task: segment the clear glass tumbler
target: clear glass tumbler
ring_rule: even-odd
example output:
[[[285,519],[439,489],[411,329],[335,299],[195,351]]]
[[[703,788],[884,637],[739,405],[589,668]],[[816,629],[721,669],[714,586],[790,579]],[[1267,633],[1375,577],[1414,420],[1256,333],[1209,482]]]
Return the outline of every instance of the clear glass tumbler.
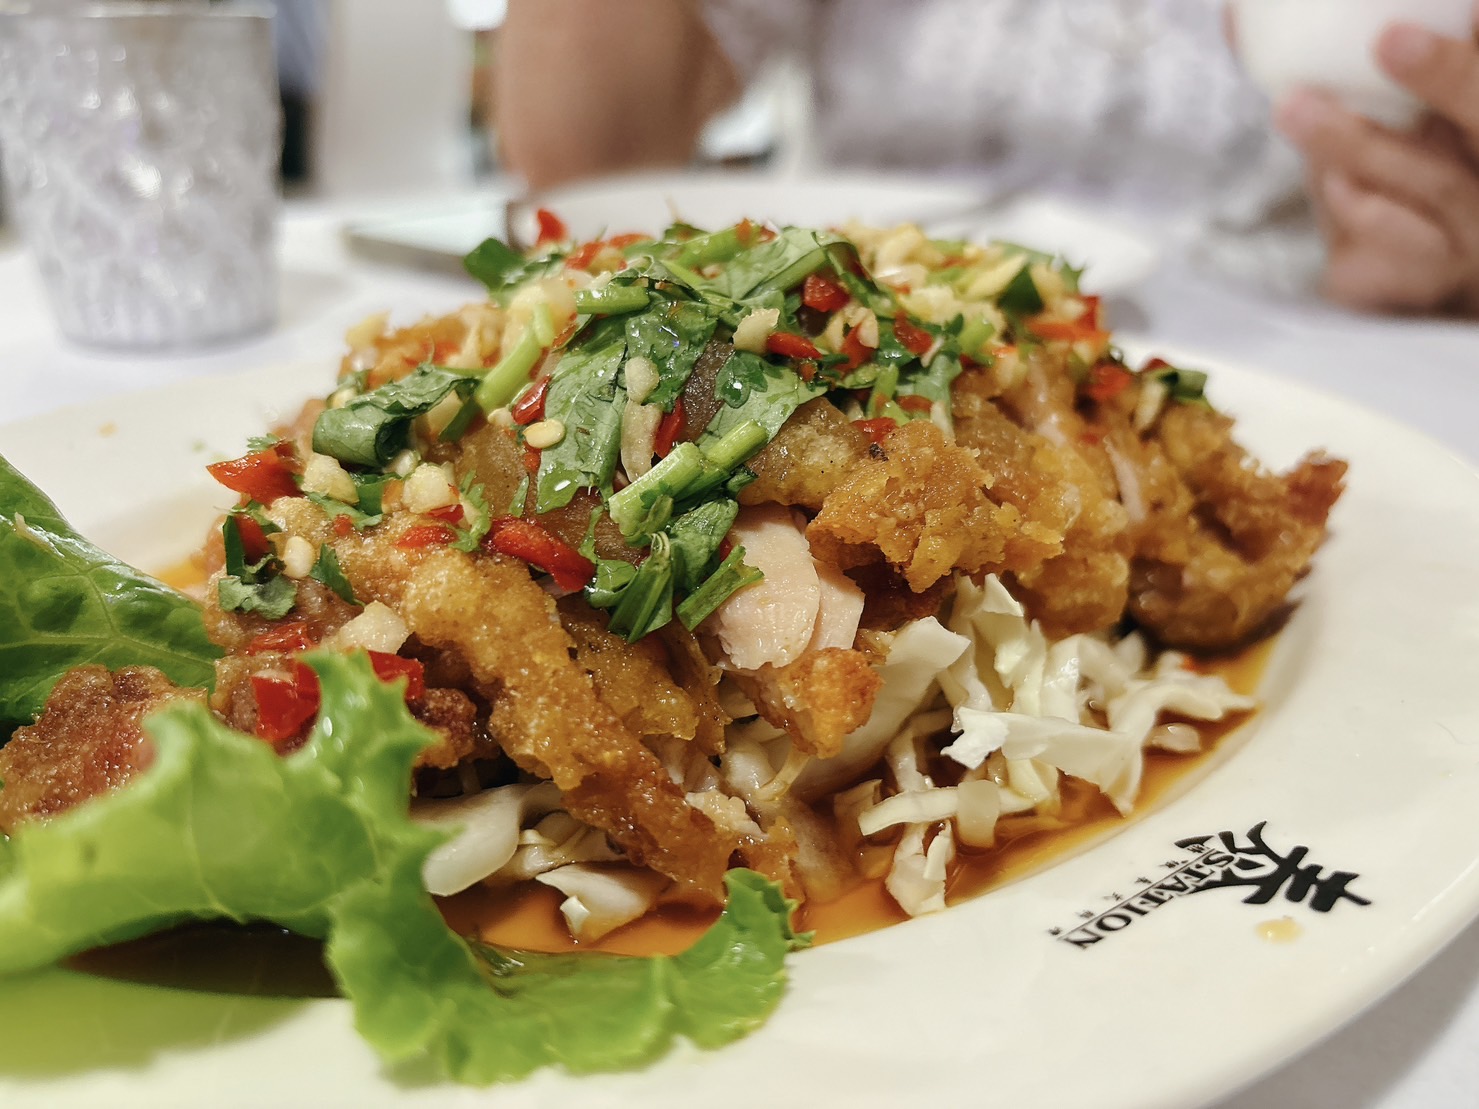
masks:
[[[50,2],[0,6],[0,147],[11,206],[24,240],[35,256],[63,334],[80,344],[134,351],[198,347],[249,335],[271,326],[278,306],[274,233],[279,201],[276,173],[282,132],[269,7],[164,1],[73,4]]]

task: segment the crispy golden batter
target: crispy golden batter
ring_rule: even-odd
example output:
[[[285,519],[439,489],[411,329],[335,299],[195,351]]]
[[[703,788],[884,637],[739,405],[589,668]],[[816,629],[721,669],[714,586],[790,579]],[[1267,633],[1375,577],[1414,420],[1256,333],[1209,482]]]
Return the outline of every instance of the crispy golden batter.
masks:
[[[838,409],[822,397],[806,403],[795,412],[772,441],[746,464],[757,479],[741,491],[739,499],[744,504],[778,503],[818,510],[851,469],[867,455],[868,440]]]
[[[527,771],[553,780],[562,791],[568,812],[604,831],[639,865],[646,865],[707,896],[722,897],[722,876],[739,844],[719,832],[708,818],[690,806],[657,759],[598,695],[590,674],[572,658],[576,644],[559,623],[552,600],[532,582],[524,564],[495,557],[474,561],[453,551],[433,550],[401,562],[388,576],[399,581],[399,609],[415,634],[426,644],[458,651],[467,659],[476,684],[491,705],[491,729],[503,750]],[[340,560],[364,570],[357,557]]]
[[[1258,465],[1231,439],[1232,421],[1216,412],[1179,404],[1167,410],[1160,420],[1155,442],[1195,499],[1194,512],[1159,514],[1141,542],[1134,566],[1130,611],[1139,623],[1167,643],[1210,649],[1232,647],[1252,636],[1278,615],[1292,586],[1307,570],[1324,537],[1327,517],[1342,489],[1346,463],[1320,455],[1307,457],[1287,475],[1274,475]]]
[[[883,560],[900,570],[911,588],[920,593],[956,569],[973,572],[1002,567],[1006,557],[1008,537],[1015,533],[1022,514],[1013,506],[996,504],[986,493],[990,478],[968,450],[948,443],[939,427],[919,419],[896,429],[854,469],[828,498],[806,532],[816,557],[847,570]]]
[[[845,736],[868,721],[882,680],[865,655],[853,649],[829,648],[810,651],[783,667],[767,665],[752,673],[736,673],[735,680],[745,690],[765,719],[788,733],[797,748],[817,757],[831,757],[841,752]]]
[[[152,712],[171,703],[206,700],[203,691],[180,689],[155,668],[138,666],[111,673],[99,665],[87,665],[68,672],[57,682],[37,723],[18,729],[0,752],[0,830],[8,834],[22,821],[50,817],[90,798],[120,787],[152,762],[152,747],[142,730],[142,720]]]

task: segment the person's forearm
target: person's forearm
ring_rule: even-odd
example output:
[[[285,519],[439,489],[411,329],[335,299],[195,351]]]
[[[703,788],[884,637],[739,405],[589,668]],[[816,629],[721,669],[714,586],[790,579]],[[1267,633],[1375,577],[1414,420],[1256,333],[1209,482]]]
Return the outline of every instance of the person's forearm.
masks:
[[[680,165],[691,159],[702,125],[735,94],[737,83],[733,70],[703,23],[692,0],[511,0],[495,63],[495,123],[501,156],[507,165],[537,188],[600,173],[640,168]]]

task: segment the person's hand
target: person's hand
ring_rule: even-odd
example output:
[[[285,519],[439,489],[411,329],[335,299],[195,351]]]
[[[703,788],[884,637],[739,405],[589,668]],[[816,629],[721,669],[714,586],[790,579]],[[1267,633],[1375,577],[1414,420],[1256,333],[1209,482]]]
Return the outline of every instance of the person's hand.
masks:
[[[1387,74],[1422,100],[1431,111],[1413,133],[1394,132],[1344,110],[1332,96],[1301,89],[1276,106],[1275,123],[1307,158],[1309,190],[1329,249],[1322,290],[1333,300],[1364,310],[1451,311],[1479,317],[1479,44],[1442,37],[1414,25],[1396,24],[1386,29],[1376,45],[1377,60]]]

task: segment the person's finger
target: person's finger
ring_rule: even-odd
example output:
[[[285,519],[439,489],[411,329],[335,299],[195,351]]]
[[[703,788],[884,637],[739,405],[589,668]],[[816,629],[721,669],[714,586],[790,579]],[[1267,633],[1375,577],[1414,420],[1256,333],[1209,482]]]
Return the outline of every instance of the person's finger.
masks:
[[[1474,143],[1479,143],[1479,50],[1473,41],[1461,41],[1437,34],[1417,25],[1399,23],[1387,27],[1379,37],[1375,46],[1375,58],[1389,76],[1415,94],[1433,109],[1462,127]]]
[[[1276,107],[1275,124],[1316,167],[1338,170],[1376,193],[1383,193],[1409,207],[1419,209],[1438,222],[1453,226],[1479,220],[1479,174],[1464,156],[1437,134],[1404,135],[1389,131],[1343,109],[1332,96],[1310,89],[1298,89]]]
[[[1452,300],[1462,284],[1462,272],[1446,232],[1428,218],[1382,194],[1365,189],[1338,171],[1327,172],[1316,181],[1317,201],[1328,229],[1328,256],[1322,289],[1329,298],[1356,308],[1368,310],[1433,310]]]

